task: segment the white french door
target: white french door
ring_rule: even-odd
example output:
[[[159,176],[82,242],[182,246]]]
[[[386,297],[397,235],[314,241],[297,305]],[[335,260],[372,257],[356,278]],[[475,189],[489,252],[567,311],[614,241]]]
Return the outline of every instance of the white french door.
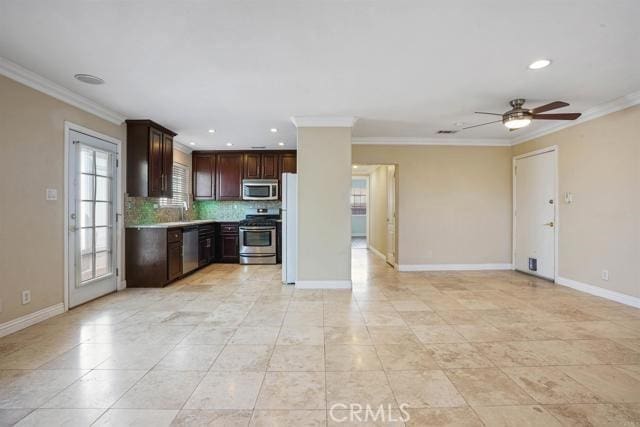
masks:
[[[556,150],[549,150],[516,158],[514,164],[514,188],[515,192],[514,205],[514,261],[515,269],[549,279],[555,280],[556,235],[557,231],[556,204]]]
[[[68,166],[69,192],[68,202],[69,222],[69,266],[68,295],[69,307],[73,307],[111,292],[117,290],[116,264],[117,260],[116,196],[117,186],[117,146],[113,143],[70,129],[69,134],[70,145]]]

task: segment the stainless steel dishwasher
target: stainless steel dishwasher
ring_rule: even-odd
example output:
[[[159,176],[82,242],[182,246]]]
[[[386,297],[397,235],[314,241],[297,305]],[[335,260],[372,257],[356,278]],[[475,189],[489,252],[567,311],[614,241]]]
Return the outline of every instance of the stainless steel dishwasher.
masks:
[[[198,268],[198,254],[199,244],[198,237],[198,228],[196,227],[183,228],[183,257],[182,262],[183,270],[183,274],[186,274]]]

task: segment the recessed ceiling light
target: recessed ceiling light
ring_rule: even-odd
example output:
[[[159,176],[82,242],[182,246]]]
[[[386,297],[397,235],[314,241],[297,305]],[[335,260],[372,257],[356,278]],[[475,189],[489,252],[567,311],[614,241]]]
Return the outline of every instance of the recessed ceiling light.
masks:
[[[551,64],[551,61],[547,59],[540,59],[531,63],[528,68],[534,70],[536,70],[544,68]]]
[[[74,77],[75,78],[80,81],[84,83],[95,85],[97,85],[104,84],[104,80],[98,77],[92,75],[86,74],[75,74]]]
[[[278,131],[278,129],[276,128],[271,128],[270,131],[272,133],[277,133]]]
[[[226,145],[227,146],[231,146],[234,145],[230,142],[227,142]]]
[[[190,146],[191,145],[193,146],[197,144],[194,142],[190,142]]]
[[[284,146],[286,144],[283,142],[278,142],[279,147],[280,146]]]
[[[358,165],[353,165],[353,167],[352,165],[353,169],[357,169],[358,167]]]
[[[215,129],[209,129],[208,132],[211,133],[215,133]]]

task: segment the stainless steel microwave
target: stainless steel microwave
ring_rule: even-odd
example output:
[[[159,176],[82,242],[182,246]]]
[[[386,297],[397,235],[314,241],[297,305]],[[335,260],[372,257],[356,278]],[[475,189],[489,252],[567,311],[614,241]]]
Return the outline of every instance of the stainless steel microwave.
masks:
[[[278,200],[278,179],[244,179],[242,182],[242,196],[243,200]]]

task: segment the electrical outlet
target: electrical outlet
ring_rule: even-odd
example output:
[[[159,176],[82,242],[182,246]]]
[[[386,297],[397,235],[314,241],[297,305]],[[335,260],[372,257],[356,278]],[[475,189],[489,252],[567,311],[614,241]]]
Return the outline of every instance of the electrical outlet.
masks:
[[[30,290],[23,290],[22,293],[22,305],[25,305],[30,303],[31,301],[31,294]]]
[[[602,280],[608,281],[609,279],[609,274],[608,270],[602,270],[601,275]]]

